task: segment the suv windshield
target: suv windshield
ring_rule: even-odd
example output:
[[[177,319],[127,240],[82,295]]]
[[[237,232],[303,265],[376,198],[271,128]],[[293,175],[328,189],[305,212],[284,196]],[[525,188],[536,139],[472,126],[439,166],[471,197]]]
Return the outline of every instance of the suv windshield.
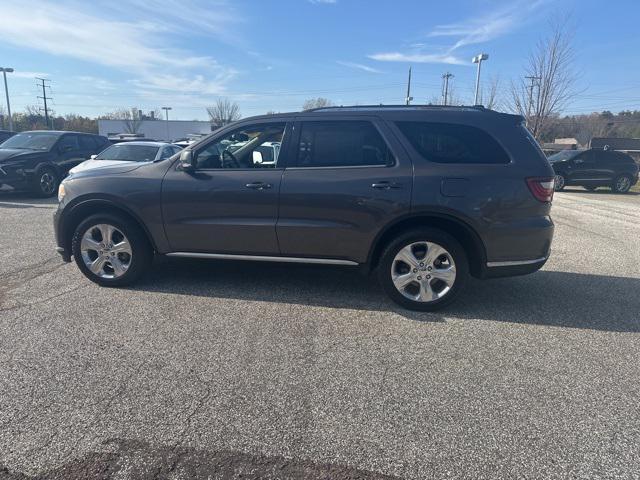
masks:
[[[50,150],[60,137],[59,135],[46,132],[29,132],[27,133],[19,133],[9,138],[2,144],[2,148],[37,150],[46,151]]]
[[[142,162],[150,162],[155,160],[159,147],[146,145],[118,144],[114,144],[95,157],[96,160],[116,160]]]
[[[580,150],[565,150],[552,155],[548,157],[548,161],[551,162],[555,162],[560,161],[569,160],[573,158],[583,152]]]

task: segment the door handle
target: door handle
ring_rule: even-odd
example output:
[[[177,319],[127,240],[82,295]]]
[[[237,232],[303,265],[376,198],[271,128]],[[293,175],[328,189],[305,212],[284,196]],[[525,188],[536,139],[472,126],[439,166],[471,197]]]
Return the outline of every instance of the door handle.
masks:
[[[247,188],[257,190],[261,190],[268,189],[272,188],[272,185],[268,183],[262,182],[251,182],[253,183],[248,183],[244,186]]]
[[[401,185],[397,183],[393,182],[385,181],[381,181],[372,184],[371,187],[375,189],[388,190],[393,189],[397,189],[401,188]]]

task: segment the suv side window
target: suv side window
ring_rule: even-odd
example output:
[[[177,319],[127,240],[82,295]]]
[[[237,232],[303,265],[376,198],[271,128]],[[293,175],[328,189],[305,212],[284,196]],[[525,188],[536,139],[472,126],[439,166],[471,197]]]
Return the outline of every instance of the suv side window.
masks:
[[[86,135],[82,135],[79,137],[80,145],[81,149],[86,151],[93,152],[97,149],[96,143],[93,137]]]
[[[276,168],[278,160],[277,156],[269,157],[261,153],[267,145],[281,144],[284,138],[286,129],[286,123],[264,123],[253,125],[243,126],[213,141],[195,153],[195,164],[197,169],[240,169],[263,168]]]
[[[429,161],[440,163],[469,164],[506,164],[510,162],[509,156],[493,137],[479,128],[466,125],[426,122],[395,122],[402,133],[417,152]]]
[[[338,167],[361,166],[383,166],[393,164],[394,158],[383,138],[373,124],[368,121],[303,121],[298,149],[297,162],[297,167]]]
[[[78,135],[69,135],[67,134],[62,137],[59,142],[58,147],[60,152],[63,153],[73,151],[77,151],[81,148],[79,146]]]

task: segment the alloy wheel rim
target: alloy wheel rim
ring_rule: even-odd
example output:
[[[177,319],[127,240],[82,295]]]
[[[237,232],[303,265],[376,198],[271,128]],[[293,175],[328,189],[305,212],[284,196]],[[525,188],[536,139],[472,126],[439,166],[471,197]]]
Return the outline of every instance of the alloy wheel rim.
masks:
[[[563,176],[561,175],[556,175],[555,180],[555,185],[557,190],[561,189],[564,187],[565,181]]]
[[[101,278],[110,279],[118,278],[124,275],[128,270],[131,264],[132,256],[132,250],[130,242],[121,230],[114,226],[109,224],[98,224],[87,229],[82,237],[80,246],[81,256],[86,267],[95,275]]]
[[[391,279],[397,291],[406,298],[416,302],[425,303],[433,302],[442,298],[450,292],[456,282],[456,265],[450,252],[437,243],[425,241],[419,241],[407,245],[398,251],[391,264]]]
[[[46,171],[40,178],[40,183],[42,191],[46,193],[53,193],[55,186],[55,179],[53,175]]]
[[[628,190],[630,187],[630,180],[626,177],[622,177],[618,179],[617,184],[616,186],[618,191],[624,192]]]

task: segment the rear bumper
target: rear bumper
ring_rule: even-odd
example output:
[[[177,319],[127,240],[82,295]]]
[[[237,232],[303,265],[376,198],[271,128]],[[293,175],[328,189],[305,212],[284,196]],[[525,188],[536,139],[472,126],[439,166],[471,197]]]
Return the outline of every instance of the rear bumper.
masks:
[[[548,259],[548,255],[547,257],[529,260],[493,262],[487,262],[485,269],[483,273],[483,278],[496,278],[514,276],[524,275],[536,272],[545,264]]]

